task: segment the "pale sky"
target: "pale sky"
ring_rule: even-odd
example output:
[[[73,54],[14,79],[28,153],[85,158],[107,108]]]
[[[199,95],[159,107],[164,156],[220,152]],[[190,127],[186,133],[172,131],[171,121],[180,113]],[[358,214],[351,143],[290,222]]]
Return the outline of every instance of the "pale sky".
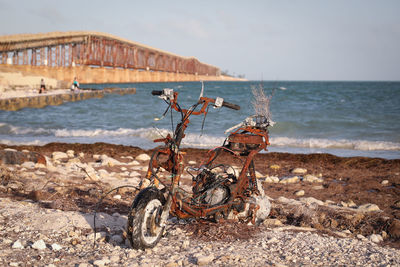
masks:
[[[53,0],[0,0],[0,35],[60,31],[77,31],[81,30],[104,32],[184,56],[193,56],[206,63],[214,65],[233,74],[244,74],[248,80],[395,80],[400,81],[400,0],[248,0],[199,0],[195,1],[185,0],[142,1],[130,0],[78,0],[57,1]]]

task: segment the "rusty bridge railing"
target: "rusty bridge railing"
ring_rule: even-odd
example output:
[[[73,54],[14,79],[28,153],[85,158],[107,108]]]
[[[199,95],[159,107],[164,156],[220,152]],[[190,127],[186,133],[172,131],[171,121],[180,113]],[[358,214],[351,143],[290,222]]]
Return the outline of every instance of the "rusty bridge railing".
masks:
[[[203,63],[193,57],[185,57],[157,49],[141,44],[107,34],[92,32],[52,32],[41,34],[20,34],[16,35],[0,36],[0,64],[26,65],[56,67],[70,67],[86,65],[86,66],[120,68],[193,74],[216,76],[220,76],[220,69],[214,66]]]

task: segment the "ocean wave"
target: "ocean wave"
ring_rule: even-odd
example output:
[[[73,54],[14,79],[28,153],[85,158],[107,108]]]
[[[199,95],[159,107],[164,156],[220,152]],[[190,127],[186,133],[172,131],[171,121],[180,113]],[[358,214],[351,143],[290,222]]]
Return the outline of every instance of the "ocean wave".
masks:
[[[50,129],[38,128],[23,127],[19,126],[15,126],[5,123],[0,123],[0,134],[9,135],[42,135],[51,134],[51,130]]]
[[[38,137],[43,136],[61,138],[68,143],[68,139],[79,138],[83,140],[86,139],[90,142],[90,138],[99,139],[104,139],[105,143],[108,139],[116,137],[120,140],[124,139],[129,140],[129,137],[134,137],[146,140],[150,143],[155,139],[166,137],[168,134],[172,134],[171,130],[152,128],[141,128],[137,129],[119,128],[114,130],[96,129],[89,130],[85,129],[48,129],[38,128],[36,129],[27,127],[13,126],[6,123],[0,123],[0,134],[8,140],[7,136],[16,136],[25,135],[24,144],[39,145],[44,143],[41,141],[37,141]],[[339,140],[312,138],[302,138],[276,137],[272,136],[270,139],[271,147],[303,148],[308,149],[341,149],[367,151],[400,151],[400,143],[386,141],[352,140],[343,139]],[[222,145],[226,137],[224,136],[200,135],[197,133],[186,133],[186,137],[182,140],[182,145],[186,147],[191,147],[210,148]],[[12,141],[6,140],[0,140],[1,143],[13,145]],[[14,144],[21,144],[19,142]]]
[[[156,139],[163,138],[172,133],[170,130],[165,129],[147,128],[134,129],[118,128],[120,129],[112,130],[95,129],[93,130],[68,130],[64,129],[55,131],[55,136],[64,138],[73,137],[85,137],[89,138],[94,137],[137,137],[145,139],[149,141]],[[207,147],[207,148],[217,146],[222,144],[226,137],[218,137],[206,135],[202,135],[190,133],[186,133],[186,137],[183,139],[182,144],[184,146]]]
[[[356,140],[349,140],[343,139],[339,140],[323,139],[311,138],[307,139],[303,139],[283,137],[275,137],[270,139],[271,146],[282,147],[308,148],[334,149],[339,149],[360,150],[367,151],[386,150],[395,151],[400,150],[400,144],[398,143],[383,141]]]
[[[19,141],[4,139],[0,139],[0,144],[9,145],[9,146],[20,145],[28,145],[37,146],[41,146],[46,144],[47,143],[39,140],[25,141]]]
[[[139,137],[147,139],[153,139],[165,137],[170,131],[163,129],[148,128],[132,129],[123,128],[119,128],[115,130],[94,129],[92,130],[85,130],[81,129],[73,130],[69,130],[65,129],[55,130],[54,133],[56,137],[102,137],[100,136],[109,137],[122,137],[126,136],[127,137],[131,136],[135,137]]]
[[[225,139],[225,137],[220,137],[204,135],[194,134],[186,134],[186,137],[183,139],[182,144],[184,146],[191,146],[205,148],[210,148],[222,145]]]

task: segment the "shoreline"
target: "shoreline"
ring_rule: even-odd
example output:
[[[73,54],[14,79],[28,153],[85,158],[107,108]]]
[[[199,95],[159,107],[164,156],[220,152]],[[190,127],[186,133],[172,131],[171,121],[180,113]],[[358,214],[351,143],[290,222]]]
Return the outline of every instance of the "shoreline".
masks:
[[[255,159],[256,170],[266,177],[277,176],[281,179],[295,176],[291,171],[296,168],[304,168],[308,170],[307,174],[322,177],[324,181],[323,188],[316,189],[311,186],[304,187],[296,183],[292,185],[275,183],[268,184],[273,196],[293,197],[296,190],[307,190],[307,194],[318,199],[335,201],[339,203],[350,199],[358,204],[374,203],[391,216],[400,219],[400,209],[394,208],[396,201],[400,202],[398,198],[400,194],[400,159],[387,159],[367,157],[341,157],[330,154],[297,154],[277,152],[259,153]],[[102,143],[85,144],[75,143],[50,143],[42,146],[32,145],[17,146],[0,144],[0,150],[11,148],[19,151],[26,150],[39,153],[51,158],[51,153],[55,151],[65,152],[71,150],[91,155],[98,154],[105,154],[112,157],[121,157],[136,156],[141,153],[152,154],[153,149],[143,149],[139,147]],[[184,148],[180,150],[187,153],[185,160],[186,164],[191,160],[201,163],[209,150],[196,148]],[[234,160],[228,155],[225,160],[233,165]],[[275,165],[280,167],[274,169]],[[300,176],[298,182],[302,181]]]

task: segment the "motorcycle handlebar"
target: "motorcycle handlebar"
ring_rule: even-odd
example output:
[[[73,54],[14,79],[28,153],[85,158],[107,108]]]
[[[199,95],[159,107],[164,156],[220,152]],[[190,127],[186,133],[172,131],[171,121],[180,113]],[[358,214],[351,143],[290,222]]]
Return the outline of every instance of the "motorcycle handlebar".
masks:
[[[240,106],[238,105],[227,102],[224,101],[222,105],[222,106],[230,108],[236,110],[240,110]]]
[[[163,91],[161,90],[154,90],[150,93],[153,95],[158,96],[162,95]]]
[[[240,110],[240,106],[235,104],[230,103],[225,101],[223,101],[222,106],[236,110]],[[156,96],[160,96],[164,93],[163,92],[162,90],[153,90],[151,93],[152,95]]]

